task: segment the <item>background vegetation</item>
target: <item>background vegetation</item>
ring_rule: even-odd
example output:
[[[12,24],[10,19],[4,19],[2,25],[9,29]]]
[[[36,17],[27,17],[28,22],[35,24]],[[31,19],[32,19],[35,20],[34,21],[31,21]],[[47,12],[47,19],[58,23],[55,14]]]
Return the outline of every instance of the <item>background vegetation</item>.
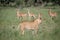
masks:
[[[17,7],[17,6],[22,7],[20,6],[24,7],[37,6],[45,6],[50,5],[48,6],[60,5],[60,0],[0,0],[0,6],[4,6],[4,7],[6,6]]]
[[[60,0],[0,0],[0,40],[60,40]],[[18,24],[23,20],[24,21],[29,19],[28,17],[25,17],[21,20],[17,18],[16,13],[16,8],[19,8],[21,12],[27,13],[27,8],[29,8],[31,12],[38,16],[39,13],[42,13],[42,22],[39,26],[39,30],[37,35],[33,35],[32,32],[32,30],[26,30],[24,35],[22,36],[20,32],[20,29],[17,29]],[[52,10],[52,12],[57,12],[57,17],[53,19],[49,16],[48,11],[49,8],[53,9]],[[29,20],[33,20],[33,18],[31,19]]]

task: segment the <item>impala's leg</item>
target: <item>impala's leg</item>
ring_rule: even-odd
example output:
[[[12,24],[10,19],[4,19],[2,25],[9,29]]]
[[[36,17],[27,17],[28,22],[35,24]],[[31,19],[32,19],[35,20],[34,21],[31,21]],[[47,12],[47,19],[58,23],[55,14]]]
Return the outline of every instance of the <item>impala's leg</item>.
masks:
[[[22,35],[24,35],[24,29],[22,32]]]
[[[22,21],[23,19],[22,15],[20,20]]]
[[[38,29],[36,29],[35,32],[36,35],[38,33]]]
[[[32,17],[37,18],[35,16]]]
[[[16,17],[19,19],[19,16]]]
[[[36,35],[38,32],[38,27],[36,27],[35,32]]]
[[[54,18],[55,17],[52,17],[52,21]]]
[[[20,18],[20,19],[22,23],[23,18],[22,15]]]
[[[52,16],[51,14],[50,16],[53,21],[54,17],[53,14]]]
[[[24,28],[21,27],[21,30],[23,36],[24,34]]]
[[[32,34],[34,35],[34,30],[32,30]]]
[[[20,16],[17,18],[20,19]]]

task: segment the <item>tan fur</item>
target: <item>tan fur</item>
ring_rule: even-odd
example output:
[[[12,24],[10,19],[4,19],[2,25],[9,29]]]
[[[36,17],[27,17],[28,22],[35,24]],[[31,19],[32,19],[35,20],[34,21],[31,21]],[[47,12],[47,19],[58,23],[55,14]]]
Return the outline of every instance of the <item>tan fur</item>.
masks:
[[[23,36],[24,34],[25,29],[31,30],[35,30],[36,34],[38,30],[38,25],[40,24],[42,20],[41,19],[39,15],[38,19],[35,20],[31,22],[28,21],[20,23],[18,27],[20,27],[22,34]]]
[[[18,18],[27,16],[28,15],[24,13],[19,11],[19,9],[17,9],[17,16]]]
[[[28,10],[27,8],[29,17],[32,17],[36,18],[34,13],[31,13],[29,9]]]
[[[57,15],[57,13],[56,12],[52,12],[50,8],[49,11],[49,15],[52,17],[56,17]]]
[[[31,17],[32,17],[36,18],[34,14],[32,13],[27,14]]]

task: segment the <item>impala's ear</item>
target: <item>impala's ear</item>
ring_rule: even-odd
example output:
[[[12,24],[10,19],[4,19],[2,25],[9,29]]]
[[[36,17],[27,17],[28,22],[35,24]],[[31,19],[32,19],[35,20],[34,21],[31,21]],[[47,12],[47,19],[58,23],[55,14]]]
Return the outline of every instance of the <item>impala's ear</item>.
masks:
[[[38,17],[41,18],[42,16],[41,12],[39,15],[38,13]]]
[[[41,12],[38,16],[39,19],[42,19],[42,14]]]

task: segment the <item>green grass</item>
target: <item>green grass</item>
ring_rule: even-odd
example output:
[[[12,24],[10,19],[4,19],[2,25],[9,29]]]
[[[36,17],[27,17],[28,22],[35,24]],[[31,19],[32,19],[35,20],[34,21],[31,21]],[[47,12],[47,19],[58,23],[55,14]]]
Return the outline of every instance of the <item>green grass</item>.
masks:
[[[25,31],[25,35],[22,36],[19,29],[17,31],[18,25],[18,24],[22,21],[16,17],[16,8],[0,8],[0,40],[60,40],[60,18],[59,20],[60,16],[60,9],[56,8],[58,9],[52,9],[52,11],[59,13],[56,15],[59,15],[55,18],[54,19],[53,21],[50,16],[48,14],[48,9],[41,8],[37,9],[35,7],[31,8],[33,7],[30,8],[31,12],[35,13],[35,15],[39,15],[37,14],[42,13],[42,22],[39,26],[39,30],[37,35],[33,35],[30,29],[30,31]],[[26,8],[22,8],[24,9],[21,9],[21,11],[27,13],[27,12]],[[25,17],[23,20],[23,21],[28,20],[28,17]],[[32,20],[31,18],[30,20]]]

